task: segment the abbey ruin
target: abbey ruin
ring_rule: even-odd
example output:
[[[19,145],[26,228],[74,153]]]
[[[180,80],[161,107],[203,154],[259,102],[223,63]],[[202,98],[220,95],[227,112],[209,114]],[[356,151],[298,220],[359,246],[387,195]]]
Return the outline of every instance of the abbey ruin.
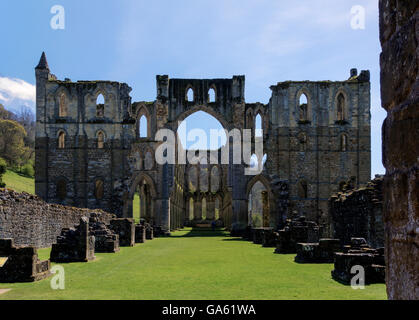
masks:
[[[252,215],[260,214],[260,226],[278,229],[289,219],[304,216],[318,224],[324,237],[330,237],[333,233],[328,201],[332,194],[338,192],[348,180],[352,180],[355,188],[366,184],[371,180],[370,95],[370,72],[351,69],[349,79],[342,81],[287,81],[271,86],[272,96],[268,103],[245,103],[245,76],[235,76],[230,79],[171,79],[165,75],[156,77],[157,96],[154,102],[133,102],[130,96],[131,89],[127,84],[109,81],[84,81],[58,80],[50,71],[44,52],[36,69],[36,194],[47,202],[77,207],[103,210],[125,218],[133,217],[134,199],[138,200],[142,219],[167,232],[186,226],[215,222],[234,232],[241,232],[255,221]],[[246,163],[238,164],[213,164],[214,152],[198,152],[199,158],[197,163],[159,165],[155,159],[156,148],[163,143],[154,139],[158,129],[167,128],[176,132],[180,123],[196,111],[204,111],[218,120],[227,131],[234,129],[253,129],[253,144],[262,137],[265,160],[261,174],[245,175]],[[261,119],[263,137],[256,135],[256,118]],[[227,140],[231,151],[233,137]],[[256,197],[262,205],[256,208]],[[214,156],[221,158],[219,149]],[[146,130],[140,126],[146,122]],[[259,166],[264,161],[258,159]]]

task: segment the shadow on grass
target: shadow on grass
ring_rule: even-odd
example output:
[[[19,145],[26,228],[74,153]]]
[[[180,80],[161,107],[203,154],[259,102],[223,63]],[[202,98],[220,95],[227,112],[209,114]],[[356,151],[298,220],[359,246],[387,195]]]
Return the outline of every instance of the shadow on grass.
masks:
[[[209,228],[192,228],[188,233],[181,235],[177,235],[175,234],[170,237],[172,237],[176,238],[189,237],[229,237],[229,232],[224,229],[220,228],[213,229]]]
[[[246,242],[253,243],[250,241],[248,241],[242,238],[234,238],[230,237],[230,238],[223,239],[223,241],[235,241]]]

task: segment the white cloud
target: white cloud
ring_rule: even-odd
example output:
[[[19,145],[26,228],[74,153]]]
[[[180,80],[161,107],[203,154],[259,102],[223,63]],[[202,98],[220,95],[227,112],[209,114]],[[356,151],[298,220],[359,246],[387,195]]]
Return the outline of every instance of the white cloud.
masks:
[[[33,85],[23,80],[14,78],[0,77],[0,102],[6,107],[10,109],[19,109],[21,106],[32,107],[35,105],[36,93],[36,89],[35,85]]]

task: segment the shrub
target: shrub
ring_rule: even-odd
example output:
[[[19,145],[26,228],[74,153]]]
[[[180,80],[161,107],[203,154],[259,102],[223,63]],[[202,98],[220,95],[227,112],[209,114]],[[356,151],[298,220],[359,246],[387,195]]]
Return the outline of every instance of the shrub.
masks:
[[[5,187],[5,183],[2,182],[2,177],[4,173],[6,173],[7,168],[7,164],[5,160],[1,158],[0,159],[0,188],[4,188]]]
[[[28,163],[29,164],[25,164],[22,168],[20,172],[22,174],[28,177],[34,177],[35,173],[35,171],[32,165]]]

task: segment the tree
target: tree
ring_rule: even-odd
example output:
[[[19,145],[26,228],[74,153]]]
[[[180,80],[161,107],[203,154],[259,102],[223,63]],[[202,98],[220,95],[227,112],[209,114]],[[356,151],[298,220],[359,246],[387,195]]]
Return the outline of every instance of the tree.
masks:
[[[5,183],[3,183],[2,178],[2,177],[6,172],[7,168],[7,164],[5,160],[1,158],[0,159],[0,188],[4,188],[5,187]]]
[[[11,112],[6,109],[5,108],[1,103],[0,105],[0,119],[7,120],[15,120],[15,117],[14,113]]]
[[[16,121],[22,125],[25,130],[27,135],[24,139],[25,145],[29,148],[25,155],[25,163],[29,161],[34,161],[35,141],[35,116],[31,109],[27,107],[21,107],[20,111],[16,115]]]
[[[25,163],[24,157],[26,153],[27,155],[29,149],[25,145],[24,140],[27,135],[25,130],[22,125],[14,121],[10,120],[0,120],[0,157],[3,157],[7,161],[9,165],[14,166],[21,166],[24,161]]]

